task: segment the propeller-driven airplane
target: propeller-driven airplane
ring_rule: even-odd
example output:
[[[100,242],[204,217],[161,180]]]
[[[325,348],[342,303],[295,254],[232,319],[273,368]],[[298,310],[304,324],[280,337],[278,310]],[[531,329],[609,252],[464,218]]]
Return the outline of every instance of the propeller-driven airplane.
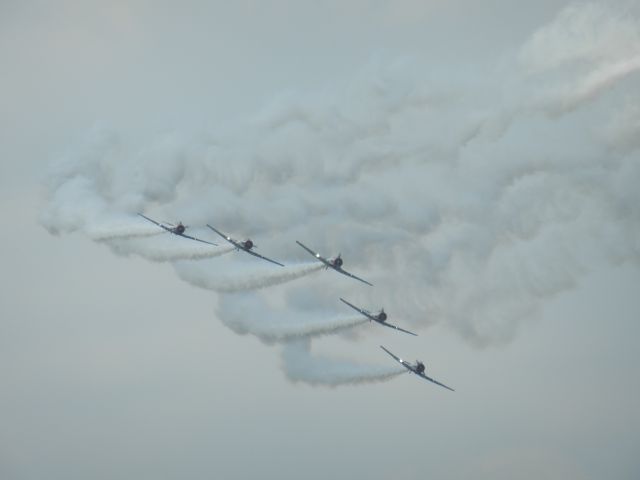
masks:
[[[359,308],[342,298],[340,298],[341,301],[358,312],[367,317],[370,321],[374,321],[384,326],[412,335],[417,336],[417,334],[388,323],[386,322],[387,318],[387,313],[382,308],[379,313],[375,314],[364,309]]]
[[[235,250],[242,250],[252,255],[270,262],[280,266],[284,267],[284,265],[276,261],[261,255],[251,250],[258,247],[255,245],[251,239],[240,241],[234,239],[224,234],[212,226],[207,223],[207,227],[208,227],[227,241],[237,248]]]
[[[327,259],[323,257],[318,253],[315,252],[300,242],[296,240],[296,243],[312,255],[325,264],[326,268],[331,268],[340,273],[360,281],[368,285],[373,286],[372,284],[365,280],[361,278],[342,269],[343,261],[340,254],[336,257]]]
[[[451,391],[455,391],[455,390],[429,377],[425,373],[425,367],[424,363],[420,361],[416,361],[415,365],[405,361],[392,353],[383,346],[380,346],[383,350],[401,364],[408,370],[418,376],[429,381],[447,389]]]
[[[160,227],[166,231],[179,236],[214,246],[219,246],[215,243],[207,241],[194,237],[188,235],[184,233],[187,227],[180,222],[175,226],[169,225],[165,225],[154,220],[138,212],[138,215]]]

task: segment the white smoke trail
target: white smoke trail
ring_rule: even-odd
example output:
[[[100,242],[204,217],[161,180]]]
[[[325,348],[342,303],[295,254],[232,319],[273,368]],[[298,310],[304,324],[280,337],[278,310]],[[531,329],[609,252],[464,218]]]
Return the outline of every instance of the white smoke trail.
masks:
[[[113,230],[102,226],[94,230],[90,229],[86,230],[88,235],[93,241],[99,242],[122,239],[126,240],[128,239],[152,237],[161,235],[169,232],[149,231],[149,229],[136,231],[128,229],[124,229],[120,230],[116,229]]]
[[[151,239],[147,238],[112,239],[104,242],[110,246],[114,252],[123,255],[127,255],[134,254],[149,260],[159,262],[170,262],[184,260],[193,260],[214,258],[229,253],[235,249],[231,246],[222,246],[218,247],[205,244],[191,240],[177,237],[172,234],[169,234],[160,238]]]
[[[541,83],[545,92],[535,103],[551,115],[567,114],[592,101],[604,92],[640,69],[640,21],[629,15],[623,15],[605,4],[584,2],[570,5],[559,12],[555,19],[535,32],[520,50],[519,58],[523,70],[537,83]]]
[[[158,229],[158,227],[150,226],[138,225],[131,223],[127,223],[113,224],[105,223],[94,226],[87,226],[87,235],[93,240],[99,242],[112,240],[151,237],[170,233]]]
[[[291,381],[308,383],[314,385],[335,386],[353,384],[380,382],[389,380],[408,371],[400,366],[380,366],[366,365],[319,356],[312,356],[310,350],[310,342],[306,340],[297,340],[286,343],[283,348],[282,355],[284,373]]]
[[[281,342],[303,337],[312,337],[335,334],[368,322],[367,318],[361,315],[355,316],[331,316],[330,314],[314,316],[302,313],[296,315],[286,314],[276,314],[266,309],[262,309],[262,313],[258,313],[258,309],[251,307],[246,300],[240,302],[221,301],[222,305],[218,310],[218,315],[226,325],[238,334],[252,334],[267,342]]]
[[[242,273],[221,271],[217,269],[207,269],[204,264],[197,265],[193,264],[177,263],[174,266],[179,277],[195,286],[221,293],[231,293],[262,289],[292,281],[318,271],[323,268],[324,264],[315,262],[289,265],[282,267],[272,267],[268,265],[269,270],[256,266]]]
[[[564,87],[562,93],[557,93],[548,100],[546,100],[547,106],[547,110],[552,114],[557,115],[567,113],[592,100],[600,94],[628,76],[640,70],[640,55],[631,58],[622,60],[618,62],[595,69],[578,82]]]

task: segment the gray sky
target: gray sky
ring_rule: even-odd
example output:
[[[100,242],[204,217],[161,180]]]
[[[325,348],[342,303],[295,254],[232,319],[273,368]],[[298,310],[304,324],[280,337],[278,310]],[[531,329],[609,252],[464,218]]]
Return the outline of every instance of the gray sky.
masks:
[[[561,479],[638,478],[638,349],[640,220],[638,216],[640,11],[634,2],[567,3],[561,2],[363,2],[245,2],[234,6],[204,2],[159,7],[153,2],[4,2],[0,8],[0,154],[1,207],[8,227],[2,241],[1,395],[0,476],[10,479],[141,478],[406,478]],[[293,241],[299,239],[328,255],[342,251],[348,269],[374,282],[374,290],[320,271],[289,282],[274,277],[272,268],[236,254],[174,264],[147,260],[192,255],[196,247],[174,238],[104,238],[109,235],[145,230],[130,214],[141,209],[169,221],[213,222],[239,236],[252,235],[263,253],[293,264],[309,260]],[[313,338],[301,382],[289,381],[285,342],[260,342],[255,329],[345,317],[338,295],[372,309],[385,305],[396,323],[419,332],[417,339],[366,324],[336,335]],[[353,361],[372,369],[389,367],[379,343],[410,359],[422,358],[433,376],[457,388],[455,394],[404,375],[386,382],[332,387],[307,385],[340,374]],[[228,284],[274,283],[269,288],[226,295],[215,291]]]

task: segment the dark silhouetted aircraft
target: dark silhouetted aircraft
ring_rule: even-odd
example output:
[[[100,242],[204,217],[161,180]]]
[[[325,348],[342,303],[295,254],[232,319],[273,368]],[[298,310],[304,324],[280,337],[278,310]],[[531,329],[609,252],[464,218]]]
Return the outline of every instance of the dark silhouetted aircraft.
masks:
[[[364,309],[359,308],[342,298],[340,298],[341,301],[352,308],[368,318],[372,321],[374,321],[384,326],[412,335],[417,336],[417,334],[388,323],[386,322],[387,318],[386,312],[382,308],[379,313],[375,314]]]
[[[323,263],[324,263],[327,268],[331,268],[340,273],[360,281],[368,285],[373,286],[372,284],[365,280],[342,269],[343,261],[340,254],[334,258],[327,259],[323,257],[318,253],[315,252],[300,242],[296,240],[296,242],[304,249]]]
[[[176,226],[170,225],[166,225],[158,222],[138,212],[138,215],[160,227],[166,231],[179,236],[214,246],[219,246],[215,243],[207,241],[194,237],[188,235],[184,233],[187,227],[180,222]]]
[[[237,248],[235,250],[242,250],[252,255],[270,262],[280,266],[284,267],[284,265],[276,261],[261,255],[251,250],[258,247],[256,246],[251,239],[249,239],[242,241],[236,240],[224,234],[212,226],[207,223],[207,227],[208,227],[227,241]]]
[[[451,391],[455,391],[455,390],[429,377],[425,373],[425,367],[424,363],[420,361],[416,361],[415,365],[405,361],[392,353],[383,346],[380,346],[383,350],[401,364],[408,370],[418,376],[433,383],[434,383]]]

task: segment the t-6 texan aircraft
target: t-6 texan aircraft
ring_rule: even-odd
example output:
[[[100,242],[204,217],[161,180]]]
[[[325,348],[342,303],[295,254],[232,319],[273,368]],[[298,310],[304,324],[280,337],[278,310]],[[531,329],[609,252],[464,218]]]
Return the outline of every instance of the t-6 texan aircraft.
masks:
[[[420,361],[416,361],[416,365],[413,365],[396,356],[384,347],[384,346],[380,346],[383,350],[406,368],[406,369],[422,378],[427,380],[451,391],[455,391],[455,390],[429,377],[425,373],[425,365]]]
[[[364,309],[359,308],[347,301],[342,298],[340,298],[341,301],[352,308],[360,313],[370,319],[370,321],[374,321],[384,326],[395,329],[408,334],[412,335],[417,336],[417,334],[388,323],[386,323],[387,315],[382,308],[379,313],[375,314]]]
[[[208,227],[227,241],[237,248],[235,250],[242,250],[252,255],[270,262],[280,266],[284,267],[284,265],[274,260],[270,259],[255,252],[251,250],[258,247],[256,246],[251,239],[240,241],[234,239],[224,234],[212,226],[207,223],[207,227]]]
[[[182,237],[186,238],[214,246],[218,246],[217,244],[190,236],[184,233],[187,227],[180,222],[179,222],[177,226],[168,226],[160,223],[138,212],[138,215],[147,220],[162,228],[166,231]]]
[[[318,253],[315,252],[300,242],[296,240],[296,243],[312,255],[325,264],[326,268],[331,268],[335,270],[340,273],[360,281],[368,285],[373,286],[371,283],[348,272],[341,268],[343,264],[343,261],[340,254],[334,258],[327,259],[323,257]]]

